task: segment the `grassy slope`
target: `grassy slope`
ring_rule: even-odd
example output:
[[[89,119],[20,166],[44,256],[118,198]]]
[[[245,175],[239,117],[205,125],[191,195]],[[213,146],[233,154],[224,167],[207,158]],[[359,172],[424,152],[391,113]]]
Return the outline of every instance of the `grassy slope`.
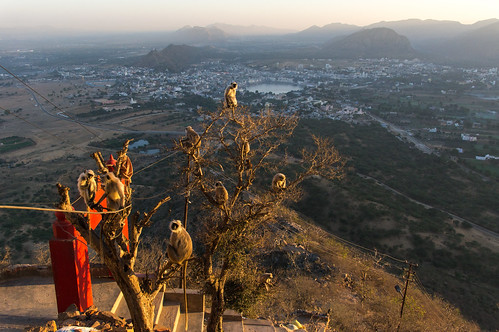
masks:
[[[420,264],[420,277],[428,288],[460,307],[466,317],[479,322],[483,328],[494,329],[499,326],[499,310],[496,305],[496,300],[499,296],[499,279],[495,276],[499,275],[499,254],[466,237],[466,225],[452,220],[446,214],[434,209],[427,209],[391,192],[369,180],[359,177],[357,173],[368,175],[413,198],[442,209],[449,211],[495,230],[499,227],[499,212],[494,198],[499,194],[497,184],[483,181],[476,175],[466,173],[453,163],[436,157],[423,154],[397,139],[379,126],[352,126],[343,122],[323,120],[319,121],[309,120],[302,122],[289,149],[291,153],[307,144],[306,136],[310,133],[334,137],[337,149],[350,159],[348,176],[343,182],[333,184],[311,179],[304,184],[305,194],[304,199],[295,205],[296,209],[312,219],[321,226],[354,242],[408,259]]]

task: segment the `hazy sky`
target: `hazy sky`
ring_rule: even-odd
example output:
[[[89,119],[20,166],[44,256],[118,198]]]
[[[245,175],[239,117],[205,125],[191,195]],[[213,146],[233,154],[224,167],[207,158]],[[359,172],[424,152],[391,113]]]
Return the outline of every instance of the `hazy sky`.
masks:
[[[242,1],[216,0],[0,0],[0,28],[51,26],[57,28],[84,30],[124,30],[128,31],[159,30],[175,30],[187,25],[205,26],[214,23],[224,23],[238,25],[262,25],[271,27],[302,30],[312,25],[322,26],[331,23],[345,23],[363,26],[384,20],[389,21],[413,18],[426,19],[453,20],[468,24],[481,20],[499,17],[499,0],[248,0]]]

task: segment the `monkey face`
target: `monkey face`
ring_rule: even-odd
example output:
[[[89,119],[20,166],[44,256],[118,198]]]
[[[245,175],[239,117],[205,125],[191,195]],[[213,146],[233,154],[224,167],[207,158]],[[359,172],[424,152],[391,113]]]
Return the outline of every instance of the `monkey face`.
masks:
[[[223,186],[222,182],[221,181],[217,181],[215,184],[215,187],[219,187]]]
[[[181,230],[182,226],[181,221],[177,220],[174,220],[170,222],[170,230],[173,232],[177,232]]]

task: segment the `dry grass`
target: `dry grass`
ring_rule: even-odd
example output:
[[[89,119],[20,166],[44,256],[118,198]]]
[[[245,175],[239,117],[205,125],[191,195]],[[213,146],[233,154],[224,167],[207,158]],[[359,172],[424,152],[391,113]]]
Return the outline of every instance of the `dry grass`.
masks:
[[[400,320],[400,312],[402,297],[393,287],[398,284],[403,290],[404,281],[401,277],[404,273],[400,270],[400,277],[389,273],[377,264],[375,259],[368,255],[361,255],[356,251],[324,236],[322,231],[314,227],[302,224],[306,234],[300,234],[296,239],[308,250],[320,256],[321,261],[334,268],[332,275],[320,278],[300,271],[288,271],[277,276],[276,284],[269,294],[258,306],[258,310],[253,310],[260,316],[268,317],[277,322],[290,322],[298,317],[296,311],[300,309],[324,314],[330,309],[329,327],[335,331],[395,331],[400,322],[400,331],[481,331],[477,325],[465,320],[457,310],[443,300],[429,296],[420,286],[419,280],[411,279],[408,290],[402,320]]]

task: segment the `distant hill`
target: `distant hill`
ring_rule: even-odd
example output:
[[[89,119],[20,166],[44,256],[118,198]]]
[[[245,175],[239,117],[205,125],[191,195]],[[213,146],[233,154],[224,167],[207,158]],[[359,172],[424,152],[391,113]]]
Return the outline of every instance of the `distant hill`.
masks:
[[[480,27],[477,29],[464,33],[457,37],[449,40],[438,45],[434,45],[429,51],[450,61],[488,65],[493,65],[497,66],[499,62],[499,20],[497,22]]]
[[[186,26],[178,30],[173,33],[170,38],[173,43],[178,43],[194,45],[208,45],[218,43],[225,42],[229,36],[226,32],[216,27],[212,26],[208,27],[193,26]]]
[[[295,31],[288,29],[271,28],[273,27],[251,25],[247,26],[232,25],[221,23],[216,23],[211,25],[207,26],[207,28],[215,28],[223,31],[226,35],[231,36],[252,36],[275,35],[281,35],[291,33]]]
[[[407,20],[393,21],[388,22],[384,21],[373,24],[366,27],[367,29],[376,28],[380,28],[382,27],[391,29],[402,35],[406,36],[408,39],[417,44],[422,41],[447,39],[455,37],[466,31],[467,26],[456,21],[455,21],[410,19]]]
[[[382,57],[395,58],[413,58],[417,56],[417,52],[412,47],[407,37],[397,34],[394,30],[386,28],[373,28],[359,31],[340,39],[334,40],[326,44],[320,52],[320,56],[331,58],[357,58],[361,57],[370,58],[378,58]]]
[[[154,68],[160,70],[164,70],[166,69],[173,72],[178,72],[188,67],[193,64],[201,62],[210,59],[222,57],[222,53],[213,47],[198,47],[183,45],[174,45],[172,44],[160,51],[154,50],[141,57],[136,61],[135,65],[140,66]]]
[[[335,37],[348,35],[354,32],[361,30],[363,28],[355,25],[344,24],[340,23],[333,23],[320,27],[315,25],[308,28],[302,31],[286,36],[286,39],[291,40],[299,41],[316,42],[325,42],[330,40]]]

